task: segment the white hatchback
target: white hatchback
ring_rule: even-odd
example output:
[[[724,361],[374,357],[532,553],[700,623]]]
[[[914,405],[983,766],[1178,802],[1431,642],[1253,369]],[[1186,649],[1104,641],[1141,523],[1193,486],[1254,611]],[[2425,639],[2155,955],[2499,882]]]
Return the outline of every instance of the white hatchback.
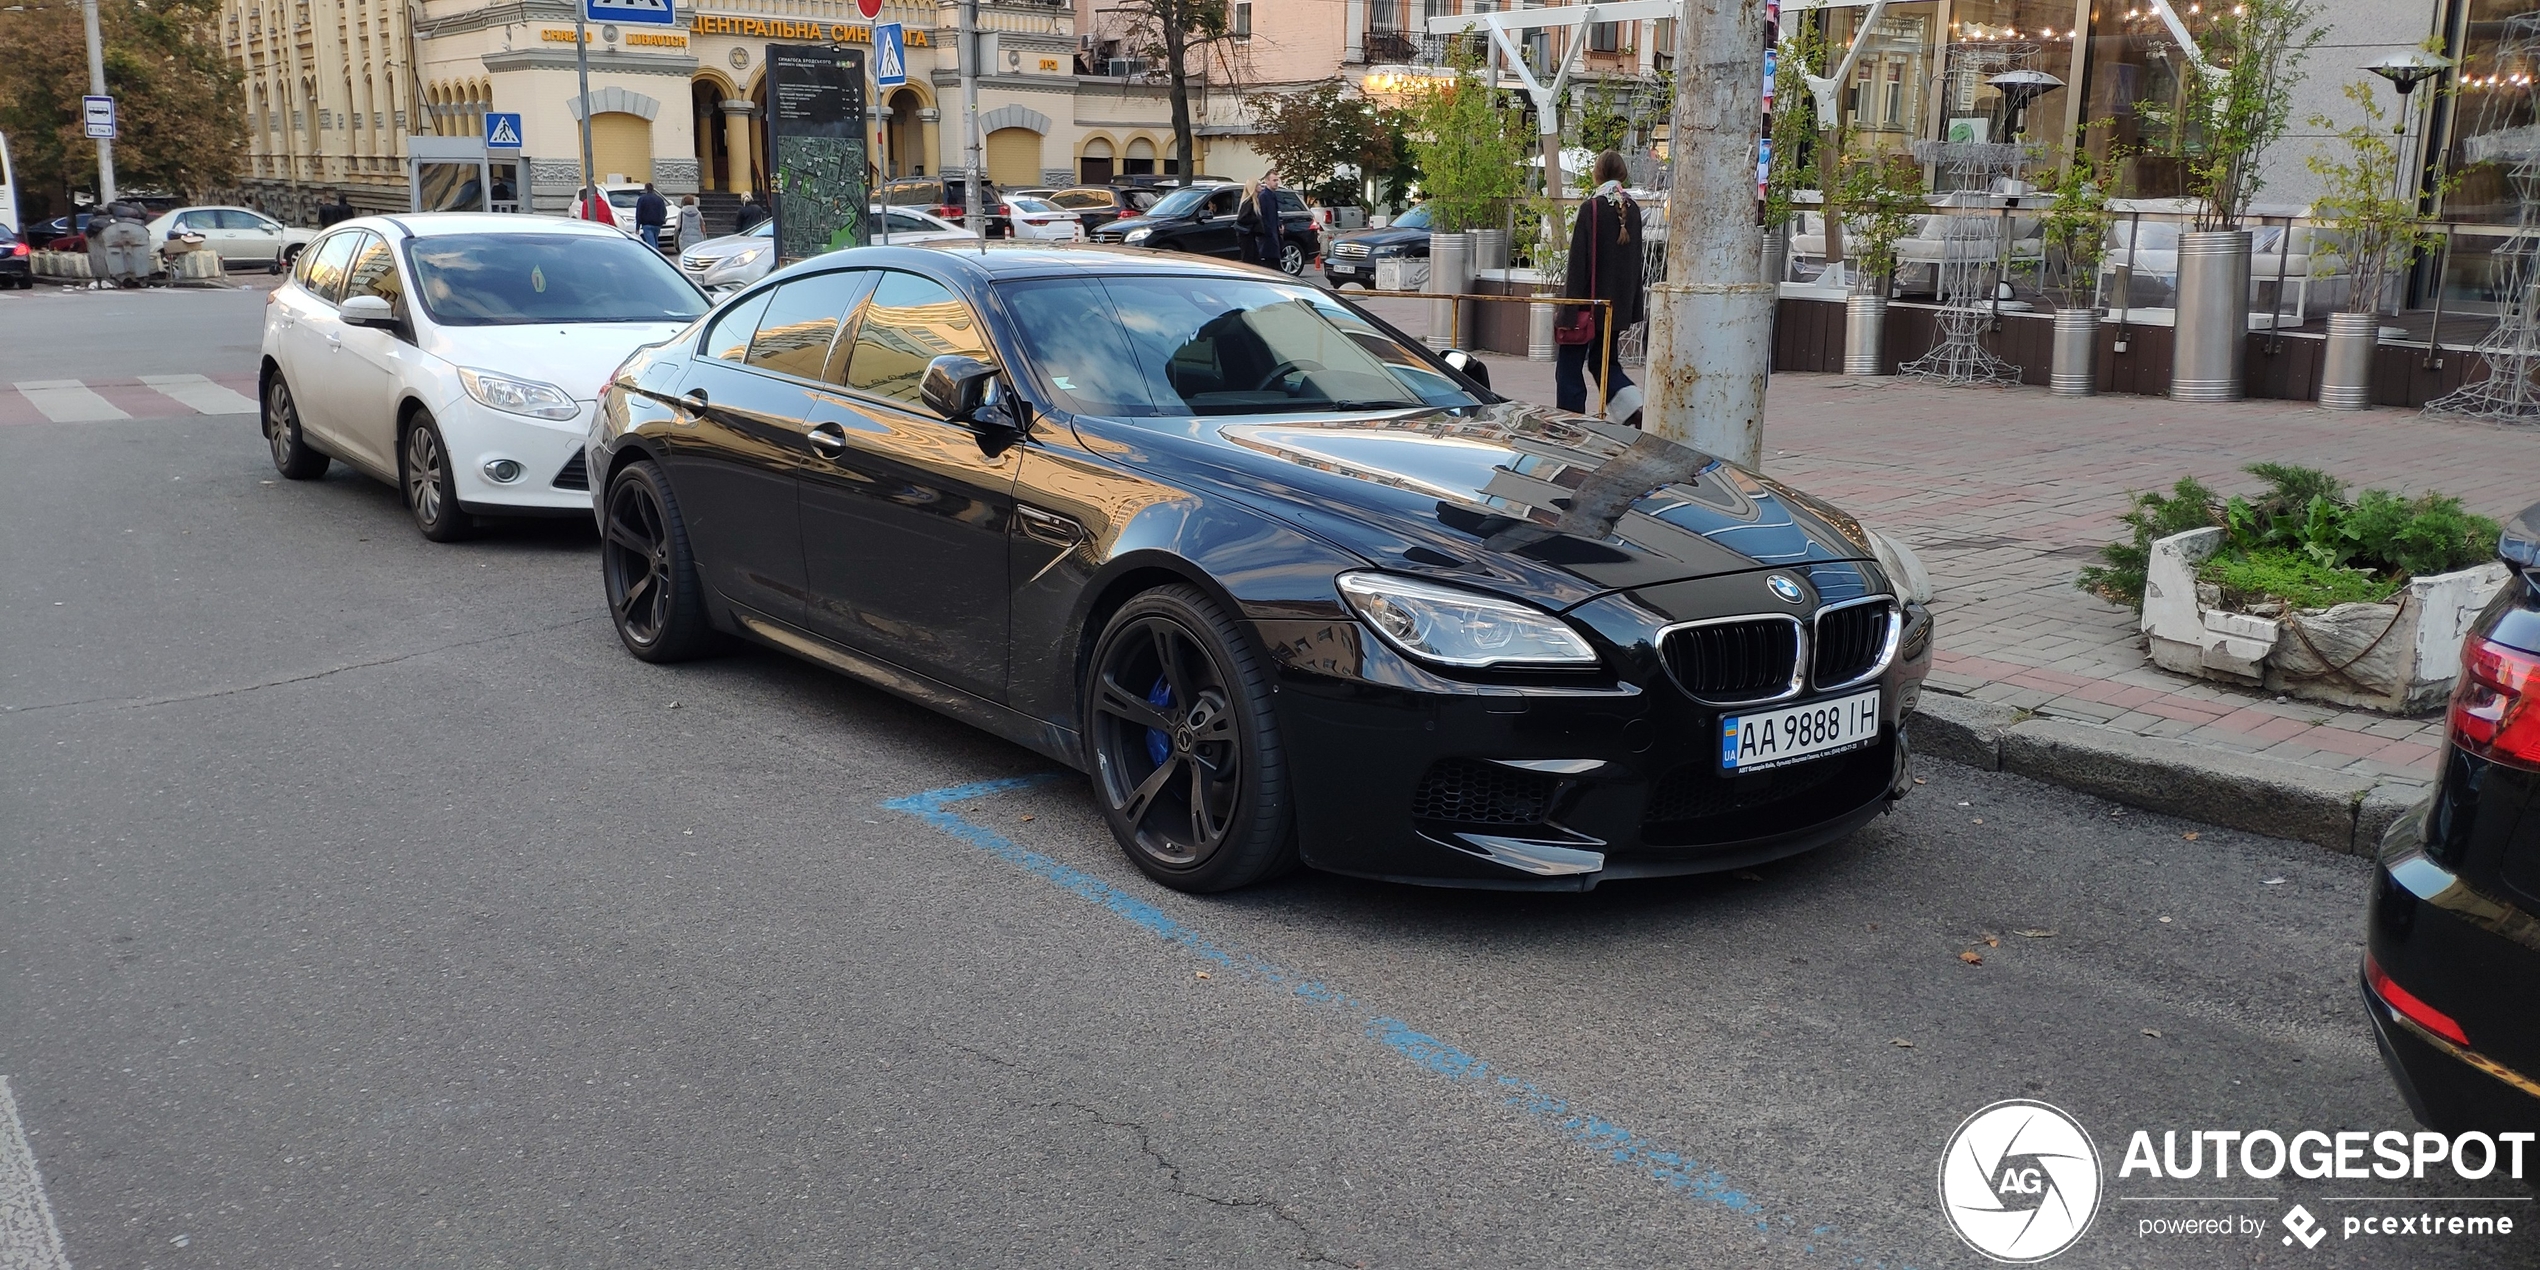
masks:
[[[615,230],[592,223],[487,213],[430,213],[353,219],[330,229],[303,252],[289,280],[268,296],[260,377],[264,429],[276,468],[291,480],[315,479],[336,459],[398,488],[424,537],[445,542],[466,535],[476,515],[587,515],[592,504],[581,445],[597,395],[616,368],[638,348],[667,338],[708,310],[710,302],[666,260]]]

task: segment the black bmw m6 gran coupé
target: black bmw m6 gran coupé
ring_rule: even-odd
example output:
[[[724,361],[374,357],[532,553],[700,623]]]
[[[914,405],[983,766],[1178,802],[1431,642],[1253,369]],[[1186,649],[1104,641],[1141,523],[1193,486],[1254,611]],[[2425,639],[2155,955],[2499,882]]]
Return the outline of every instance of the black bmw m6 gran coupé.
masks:
[[[1817,499],[1660,437],[1496,397],[1475,359],[1433,352],[1330,293],[1254,268],[1091,248],[940,251],[871,247],[828,254],[776,274],[616,372],[588,440],[609,600],[625,647],[652,662],[697,656],[720,632],[759,641],[844,671],[1086,771],[1128,858],[1164,885],[1201,892],[1242,886],[1295,866],[1434,885],[1580,890],[1610,879],[1730,869],[1807,850],[1849,834],[1910,788],[1902,728],[1931,661],[1927,585],[1910,553]]]

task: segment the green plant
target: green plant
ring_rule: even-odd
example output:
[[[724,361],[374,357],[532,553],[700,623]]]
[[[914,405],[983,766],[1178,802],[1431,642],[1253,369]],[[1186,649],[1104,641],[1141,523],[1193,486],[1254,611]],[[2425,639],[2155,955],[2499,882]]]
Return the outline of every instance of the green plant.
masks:
[[[1927,212],[1921,168],[1906,156],[1875,153],[1861,156],[1846,155],[1841,168],[1839,205],[1857,234],[1855,287],[1867,294],[1885,295],[1897,265],[1896,244],[1913,229],[1913,216]]]
[[[2308,608],[2319,595],[2352,598],[2356,587],[2379,587],[2376,599],[2386,597],[2410,577],[2460,570],[2490,558],[2499,530],[2495,521],[2467,512],[2455,497],[2430,493],[2410,498],[2374,488],[2348,499],[2346,484],[2325,472],[2295,465],[2261,463],[2243,469],[2268,483],[2256,494],[2222,498],[2191,478],[2183,478],[2169,495],[2136,494],[2121,521],[2132,531],[2128,540],[2101,548],[2102,564],[2084,569],[2077,583],[2084,590],[2140,609],[2152,543],[2161,538],[2199,528],[2220,527],[2224,540],[2200,569],[2200,577],[2220,583],[2227,574],[2242,595],[2265,594]],[[2348,574],[2362,582],[2339,581]]]
[[[1496,90],[1479,68],[1479,58],[1466,51],[1455,54],[1452,77],[1419,91],[1409,111],[1414,125],[1408,139],[1421,172],[1434,230],[1449,233],[1498,224],[1503,203],[1519,194],[1525,175],[1526,138],[1512,113],[1500,108]]]
[[[2364,570],[2325,565],[2298,550],[2282,547],[2269,547],[2231,555],[2216,555],[2199,566],[2198,580],[2218,585],[2225,607],[2240,609],[2271,599],[2295,608],[2323,608],[2341,603],[2358,602],[2371,603],[2385,600],[2402,585],[2400,580],[2380,578]]]
[[[2315,153],[2306,160],[2309,170],[2322,179],[2325,193],[2314,204],[2314,216],[2340,238],[2340,255],[2354,276],[2346,307],[2349,313],[2379,313],[2392,276],[2423,252],[2433,250],[2438,238],[2417,215],[2415,196],[2397,192],[2406,163],[2387,126],[2390,119],[2368,82],[2350,82],[2342,92],[2361,111],[2362,121],[2333,133],[2340,147],[2339,157]],[[2335,129],[2335,122],[2323,113],[2309,119],[2315,129]],[[2335,267],[2326,253],[2314,252],[2314,271]],[[2459,177],[2447,173],[2437,193],[2448,193]]]
[[[1632,132],[1633,120],[1629,115],[1617,109],[1611,81],[1603,81],[1591,92],[1578,92],[1572,129],[1576,144],[1593,152],[1622,148]]]
[[[2264,184],[2259,160],[2289,125],[2292,99],[2303,62],[2328,29],[2313,20],[2312,0],[2238,0],[2227,10],[2217,2],[2196,42],[2203,66],[2190,65],[2181,78],[2176,119],[2199,133],[2199,141],[2186,147],[2188,191],[2201,201],[2193,225],[2199,231],[2239,230],[2251,201]],[[2184,140],[2187,130],[2178,128],[2174,135]]]
[[[1400,113],[1359,96],[1337,78],[1292,91],[1258,93],[1247,101],[1261,130],[1252,143],[1290,185],[1312,201],[1327,205],[1356,205],[1361,199],[1362,179],[1385,176],[1399,150]]]
[[[2040,224],[2045,267],[2058,308],[2077,308],[2094,302],[2097,269],[2105,251],[2105,239],[2113,219],[2100,178],[2100,168],[2086,151],[2076,148],[2053,190],[2054,202]]]
[[[1775,74],[1777,84],[1770,127],[1771,154],[1765,189],[1765,224],[1769,227],[1783,227],[1798,209],[1794,196],[1796,192],[1819,182],[1815,162],[1819,123],[1813,95],[1806,87],[1807,76],[1822,73],[1826,51],[1823,33],[1810,14],[1794,13],[1783,20]]]

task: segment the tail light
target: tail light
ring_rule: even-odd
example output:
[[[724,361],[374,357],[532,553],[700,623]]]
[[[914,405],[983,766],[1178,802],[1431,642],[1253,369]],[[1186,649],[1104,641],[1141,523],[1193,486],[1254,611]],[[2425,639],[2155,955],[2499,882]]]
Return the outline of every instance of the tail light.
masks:
[[[2461,677],[2449,704],[2450,737],[2458,748],[2482,758],[2540,769],[2540,710],[2534,710],[2529,694],[2540,685],[2540,657],[2497,643],[2474,632],[2464,643]]]
[[[23,257],[31,254],[32,248],[26,243],[21,241],[13,244],[10,253],[13,256]]]
[[[2455,1020],[2424,1002],[2396,983],[2368,953],[2364,965],[2367,984],[2376,996],[2400,1015],[2430,1032],[2464,1048],[2470,1045],[2465,1033]]]

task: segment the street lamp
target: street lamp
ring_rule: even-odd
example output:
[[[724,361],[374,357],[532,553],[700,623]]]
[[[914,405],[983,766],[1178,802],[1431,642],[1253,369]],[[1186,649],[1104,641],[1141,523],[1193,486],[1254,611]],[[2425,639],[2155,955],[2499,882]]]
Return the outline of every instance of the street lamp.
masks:
[[[2417,86],[2452,66],[2451,59],[2419,49],[2413,49],[2386,57],[2362,68],[2383,77],[2393,84],[2402,99],[2399,125],[2393,130],[2404,137],[2407,127],[2407,117],[2411,95]]]
[[[1986,81],[2003,95],[2006,107],[2005,133],[2016,138],[2024,133],[2026,108],[2038,97],[2064,86],[2064,81],[2054,75],[2034,69],[2018,69],[2004,72],[1991,77]]]

